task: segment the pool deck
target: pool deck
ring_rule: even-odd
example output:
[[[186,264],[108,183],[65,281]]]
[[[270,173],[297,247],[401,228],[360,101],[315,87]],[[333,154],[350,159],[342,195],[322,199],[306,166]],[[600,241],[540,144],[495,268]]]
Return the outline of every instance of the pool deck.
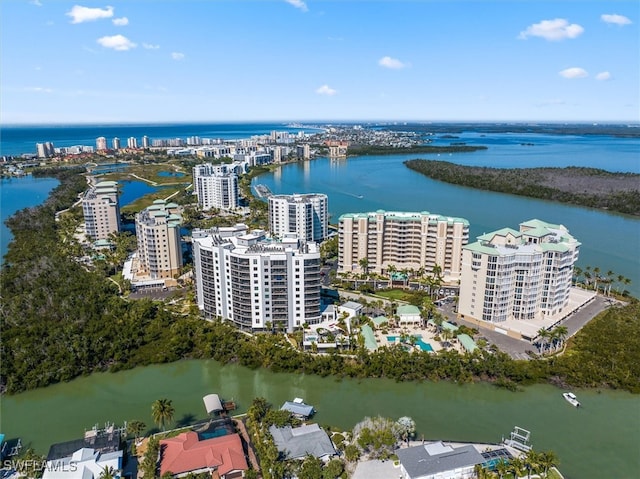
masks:
[[[400,327],[384,329],[387,333],[385,335],[382,328],[376,329],[374,333],[378,347],[389,346],[395,344],[387,339],[388,336],[397,336],[395,343],[399,342],[399,335],[406,334],[412,336],[421,336],[423,342],[429,344],[434,352],[438,352],[442,350],[455,350],[460,353],[464,353],[464,349],[457,339],[450,339],[446,341],[452,346],[448,347],[443,346],[443,341],[438,341],[434,338],[438,335],[435,327],[429,324],[425,327],[413,326],[409,325]],[[420,350],[420,348],[417,344],[415,349]]]

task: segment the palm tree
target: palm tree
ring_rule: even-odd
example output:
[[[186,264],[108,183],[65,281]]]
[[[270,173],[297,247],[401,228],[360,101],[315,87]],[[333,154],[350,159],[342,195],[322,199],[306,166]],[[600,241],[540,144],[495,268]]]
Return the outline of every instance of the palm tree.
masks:
[[[168,399],[160,399],[155,401],[152,405],[152,417],[154,421],[158,426],[162,427],[163,431],[165,430],[165,425],[173,420],[175,410],[172,405],[172,401]]]
[[[614,280],[614,276],[615,274],[612,270],[608,270],[606,274],[607,279],[608,287],[607,295],[610,295],[611,286]]]
[[[574,281],[574,285],[578,286],[577,285],[581,276],[582,276],[583,272],[583,271],[580,267],[576,266],[574,266],[574,275],[573,273]]]
[[[137,444],[140,434],[146,429],[146,425],[144,422],[137,420],[133,420],[127,423],[127,433],[134,436],[134,440]]]
[[[539,464],[543,468],[544,472],[544,476],[546,477],[548,476],[548,472],[551,467],[557,466],[559,461],[557,457],[553,451],[544,451],[539,454],[538,459]]]
[[[115,479],[116,475],[116,471],[113,467],[109,466],[105,466],[102,470],[99,475],[99,479]]]
[[[509,472],[510,466],[509,468],[509,463],[503,458],[501,458],[495,465],[495,469],[497,473],[499,478],[502,479],[507,472]]]
[[[368,275],[368,269],[369,263],[368,258],[364,257],[359,260],[359,264],[362,269],[363,273],[366,275]]]
[[[540,346],[541,352],[544,352],[544,349],[546,349],[547,340],[550,336],[548,331],[544,328],[542,328],[538,330],[537,334],[540,342]]]
[[[511,459],[509,465],[509,469],[513,474],[514,479],[521,477],[526,467],[525,462],[519,457]]]
[[[536,471],[539,467],[540,459],[540,454],[531,449],[525,454],[523,462],[524,466],[527,470],[527,477],[530,478],[532,471]]]
[[[393,286],[393,277],[394,275],[397,271],[397,269],[395,265],[392,264],[387,267],[387,272],[389,276],[390,284],[391,289]]]
[[[599,274],[600,272],[600,268],[596,266],[596,267],[593,268],[594,280],[594,288],[597,294],[598,290],[598,281],[600,278]]]
[[[553,338],[558,340],[561,345],[564,344],[566,338],[568,334],[568,328],[565,326],[558,326],[552,330],[552,336]]]

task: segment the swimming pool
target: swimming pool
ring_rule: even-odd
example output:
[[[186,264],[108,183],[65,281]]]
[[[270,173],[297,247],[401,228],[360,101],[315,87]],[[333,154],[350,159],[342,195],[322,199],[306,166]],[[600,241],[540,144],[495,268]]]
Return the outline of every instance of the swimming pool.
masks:
[[[417,339],[415,343],[422,351],[433,352],[433,350],[432,346],[428,343],[423,341],[422,336],[420,335],[415,335],[413,336]],[[394,344],[399,337],[397,336],[387,336],[387,341]]]

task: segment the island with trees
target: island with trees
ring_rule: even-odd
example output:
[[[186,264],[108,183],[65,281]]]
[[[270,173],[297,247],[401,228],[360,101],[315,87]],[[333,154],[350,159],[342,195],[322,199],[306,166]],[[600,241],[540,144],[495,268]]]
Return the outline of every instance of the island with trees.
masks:
[[[443,161],[419,159],[412,159],[403,163],[409,168],[435,180],[462,186],[547,200],[606,210],[640,217],[640,174],[611,172],[601,169],[581,167],[549,168],[511,168],[507,169],[497,168],[465,166]]]

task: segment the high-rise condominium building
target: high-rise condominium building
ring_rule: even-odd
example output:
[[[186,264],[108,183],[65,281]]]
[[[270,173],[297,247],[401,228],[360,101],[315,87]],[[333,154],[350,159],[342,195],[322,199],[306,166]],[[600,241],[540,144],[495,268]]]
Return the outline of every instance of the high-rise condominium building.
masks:
[[[112,146],[114,150],[119,150],[121,147],[121,142],[119,138],[118,137],[114,137],[112,141]]]
[[[421,269],[428,273],[437,266],[446,280],[455,280],[460,278],[462,247],[468,243],[469,231],[469,222],[465,219],[448,217],[422,212],[387,212],[380,210],[376,212],[345,214],[339,218],[339,249],[338,272],[363,272],[362,260],[366,258],[368,272],[386,273],[391,265],[398,271],[405,269],[417,271]]]
[[[127,141],[127,148],[132,149],[137,149],[138,147],[138,143],[136,138],[134,137],[130,137]]]
[[[326,194],[310,194],[282,195],[271,195],[268,200],[269,208],[269,226],[271,234],[275,236],[282,236],[288,233],[295,233],[299,239],[306,241],[322,241],[328,236],[328,199]]]
[[[37,154],[38,158],[48,158],[54,156],[55,152],[53,142],[46,142],[44,143],[37,143],[36,146]]]
[[[180,230],[181,219],[179,206],[174,203],[169,203],[164,200],[155,200],[153,204],[136,215],[135,220],[138,249],[139,272],[149,276],[153,279],[170,278],[179,273],[182,266],[182,254]]]
[[[118,233],[120,230],[120,214],[118,196],[118,189],[117,182],[113,181],[104,181],[98,183],[86,192],[82,200],[82,204],[85,226],[85,232],[88,238],[95,240],[107,239],[111,233]]]
[[[247,232],[246,225],[238,227],[193,231],[193,253],[198,307],[208,317],[220,317],[233,323],[243,330],[264,330],[272,327],[283,328],[290,332],[306,323],[313,324],[321,321],[320,293],[321,289],[320,262],[320,252],[316,243],[305,243],[290,235],[279,242],[265,241],[265,231]]]
[[[301,158],[306,160],[310,159],[311,154],[310,153],[310,145],[308,144],[304,144],[296,147],[296,153],[298,158]]]
[[[206,211],[213,208],[222,209],[233,209],[239,207],[238,179],[236,174],[226,165],[201,164],[193,167],[193,183],[199,206]]]
[[[462,277],[459,297],[458,312],[463,317],[499,323],[508,320],[531,320],[561,313],[568,305],[574,265],[578,258],[580,243],[570,235],[566,227],[534,219],[520,224],[520,231],[508,228],[479,236],[477,241],[463,248]]]
[[[98,137],[96,140],[96,151],[103,151],[107,150],[107,141],[105,137]]]

